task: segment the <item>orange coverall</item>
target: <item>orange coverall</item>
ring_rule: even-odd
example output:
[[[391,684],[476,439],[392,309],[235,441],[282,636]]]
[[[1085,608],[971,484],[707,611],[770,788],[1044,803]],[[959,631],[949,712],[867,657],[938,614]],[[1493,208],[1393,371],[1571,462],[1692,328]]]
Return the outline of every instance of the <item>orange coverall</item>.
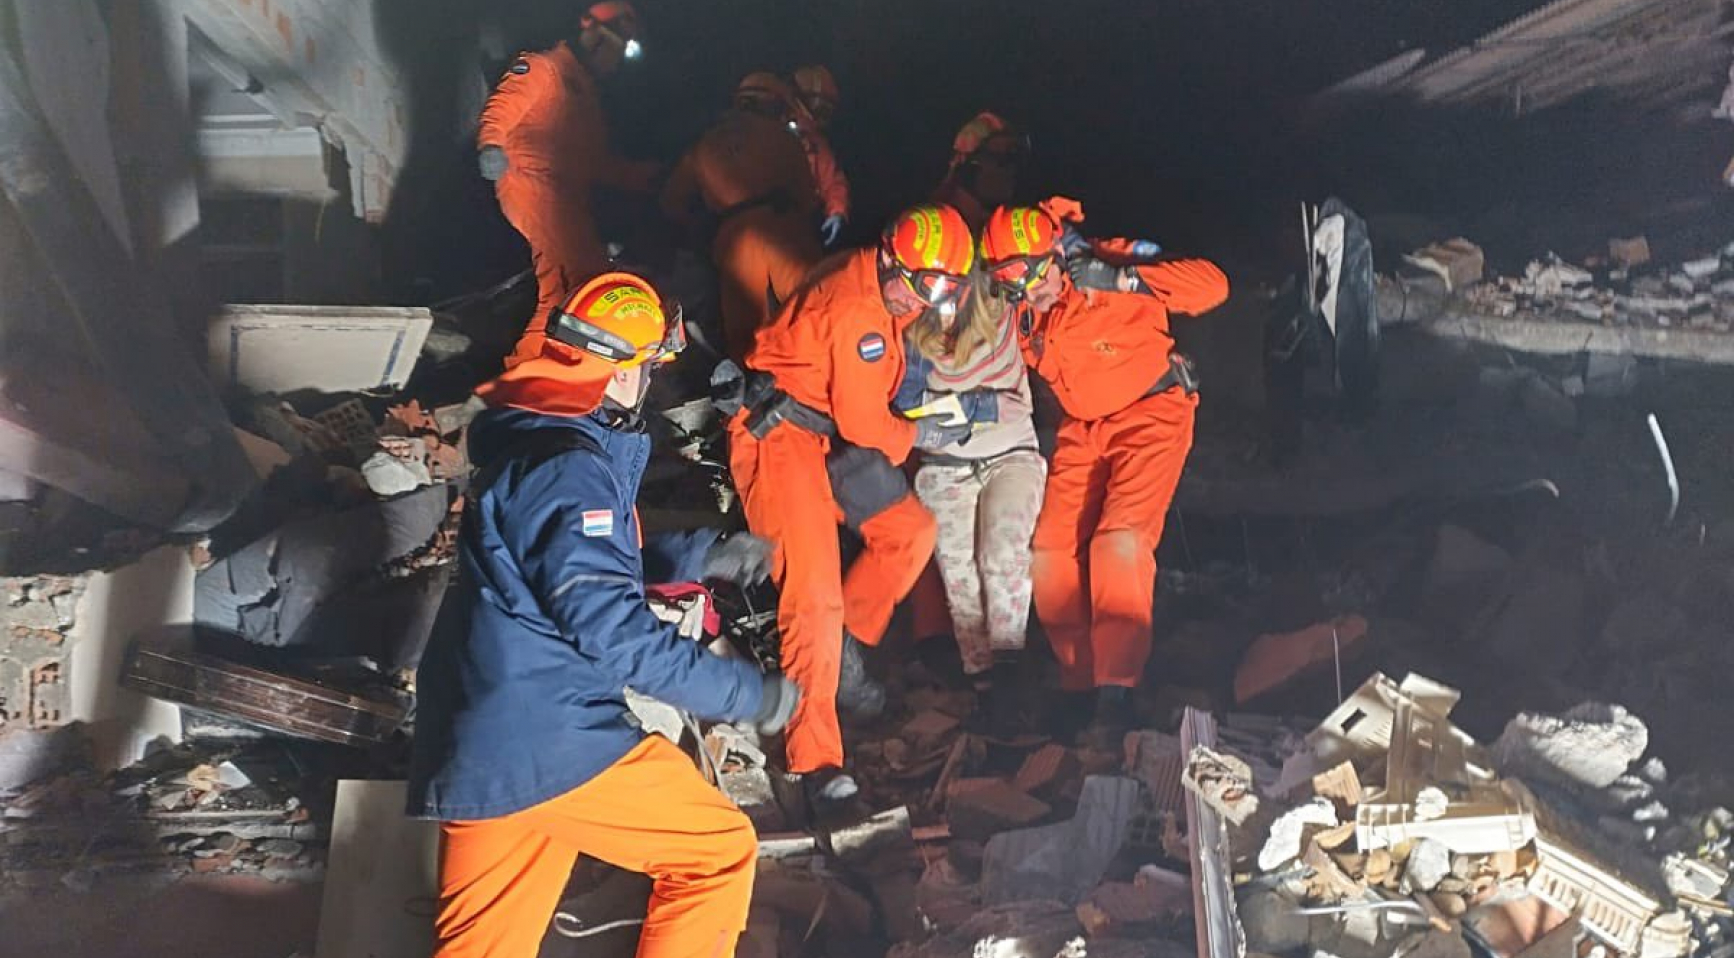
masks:
[[[1051,384],[1064,411],[1046,487],[1046,499],[1033,536],[1033,602],[1060,664],[1062,686],[1069,691],[1138,684],[1149,654],[1156,569],[1155,552],[1192,440],[1196,398],[1177,388],[1148,396],[1149,390],[1170,367],[1169,313],[1198,314],[1220,305],[1228,296],[1228,281],[1218,266],[1195,258],[1140,265],[1138,271],[1151,293],[1087,292],[1068,286],[1059,303],[1041,316],[1020,316],[1020,338],[1028,365]]]
[[[649,735],[630,753],[575,790],[502,818],[442,823],[440,909],[435,932],[444,945],[435,958],[488,958],[536,954],[580,853],[657,879],[636,958],[729,958],[746,923],[758,851],[756,835],[733,802],[693,772],[692,760],[661,736]],[[517,916],[499,913],[509,904]]]
[[[631,190],[646,190],[654,165],[623,160],[608,150],[606,125],[594,79],[565,42],[541,53],[522,53],[503,76],[480,116],[478,146],[498,146],[506,152],[508,169],[495,185],[502,213],[529,243],[538,285],[538,305],[517,348],[506,360],[507,367],[540,354],[541,333],[551,312],[574,288],[606,268],[608,262],[591,213],[591,191],[600,184]]]
[[[793,119],[808,162],[812,181],[824,216],[840,216],[847,219],[851,206],[850,185],[837,160],[828,139],[809,115],[797,108]]]
[[[931,555],[936,536],[935,520],[911,493],[861,525],[864,552],[842,573],[837,528],[842,520],[825,463],[831,440],[785,422],[757,440],[746,430],[744,411],[730,423],[731,466],[751,530],[776,544],[772,575],[778,586],[783,669],[804,692],[786,732],[788,770],[797,774],[843,764],[843,746],[835,707],[844,627],[864,644],[876,645],[882,638],[897,602],[907,593]],[[887,312],[879,285],[875,247],[840,255],[824,263],[771,324],[761,329],[746,362],[749,369],[769,374],[791,398],[832,417],[843,440],[884,453],[895,464],[902,464],[912,449],[917,427],[889,407],[904,374],[903,330],[919,313],[893,317]]]
[[[671,175],[660,200],[665,214],[676,220],[686,219],[697,197],[720,219],[712,244],[712,256],[719,274],[722,327],[725,350],[730,358],[741,363],[752,345],[755,332],[769,321],[778,306],[787,300],[823,254],[811,224],[814,188],[800,140],[782,122],[747,112],[732,111],[704,134]]]

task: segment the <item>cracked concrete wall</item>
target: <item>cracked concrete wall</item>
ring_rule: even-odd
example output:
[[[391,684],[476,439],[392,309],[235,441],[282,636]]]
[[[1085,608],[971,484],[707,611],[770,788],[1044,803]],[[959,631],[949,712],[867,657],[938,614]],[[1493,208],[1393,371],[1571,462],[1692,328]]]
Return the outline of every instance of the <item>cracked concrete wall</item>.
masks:
[[[382,47],[376,29],[382,0],[169,0],[226,55],[260,82],[264,95],[288,126],[312,125],[345,154],[356,215],[377,223],[385,216],[408,145],[408,94],[404,78]]]

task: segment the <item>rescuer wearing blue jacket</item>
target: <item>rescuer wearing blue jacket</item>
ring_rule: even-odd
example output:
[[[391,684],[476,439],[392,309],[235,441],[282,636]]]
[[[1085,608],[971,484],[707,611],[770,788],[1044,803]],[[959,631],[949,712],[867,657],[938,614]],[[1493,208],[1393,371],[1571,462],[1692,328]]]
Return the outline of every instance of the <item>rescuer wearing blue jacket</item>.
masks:
[[[799,698],[794,685],[743,660],[717,657],[654,616],[645,599],[644,561],[634,504],[650,445],[638,419],[651,364],[671,359],[683,343],[678,319],[668,322],[656,291],[631,274],[610,273],[589,281],[550,319],[544,351],[477,391],[490,407],[470,427],[471,458],[477,467],[461,536],[456,628],[437,628],[418,675],[418,714],[408,811],[442,821],[438,958],[534,956],[579,853],[652,876],[656,883],[638,952],[641,958],[729,954],[745,925],[757,852],[751,823],[671,742],[640,731],[623,698],[626,687],[708,719],[755,722],[764,733],[779,731]],[[769,557],[748,537],[710,546],[708,572],[764,575]],[[710,537],[686,541],[685,555],[665,556],[695,579]]]

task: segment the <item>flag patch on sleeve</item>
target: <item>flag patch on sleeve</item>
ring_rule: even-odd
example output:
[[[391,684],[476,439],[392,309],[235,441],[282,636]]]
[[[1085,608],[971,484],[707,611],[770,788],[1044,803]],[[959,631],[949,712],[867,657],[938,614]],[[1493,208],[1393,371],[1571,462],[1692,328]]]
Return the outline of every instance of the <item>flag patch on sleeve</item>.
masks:
[[[613,531],[613,516],[611,510],[586,510],[581,513],[581,530],[583,535],[587,537],[600,537],[611,536]]]
[[[857,349],[859,357],[869,363],[876,362],[884,356],[886,351],[886,343],[884,337],[877,333],[870,333],[865,335],[858,341]]]

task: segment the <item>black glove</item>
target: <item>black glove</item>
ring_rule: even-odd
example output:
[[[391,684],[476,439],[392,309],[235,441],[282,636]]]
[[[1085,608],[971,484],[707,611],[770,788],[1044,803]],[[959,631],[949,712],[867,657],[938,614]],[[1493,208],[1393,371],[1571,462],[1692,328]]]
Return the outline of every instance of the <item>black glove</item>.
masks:
[[[1081,254],[1069,257],[1066,261],[1066,269],[1074,285],[1084,290],[1124,291],[1124,268],[1114,266],[1092,255]]]
[[[502,147],[495,145],[484,145],[478,153],[478,164],[481,175],[489,181],[497,181],[509,170],[509,162],[506,154]]]
[[[767,675],[763,676],[763,689],[760,709],[752,719],[752,724],[761,735],[773,735],[781,732],[792,716],[800,699],[800,689],[784,675]]]
[[[972,431],[971,423],[966,420],[953,424],[946,424],[947,417],[942,415],[924,417],[914,420],[917,430],[914,448],[929,452],[934,452],[967,439]]]
[[[773,543],[743,531],[718,540],[706,551],[702,579],[727,582],[742,588],[761,584],[769,578],[773,551]]]

